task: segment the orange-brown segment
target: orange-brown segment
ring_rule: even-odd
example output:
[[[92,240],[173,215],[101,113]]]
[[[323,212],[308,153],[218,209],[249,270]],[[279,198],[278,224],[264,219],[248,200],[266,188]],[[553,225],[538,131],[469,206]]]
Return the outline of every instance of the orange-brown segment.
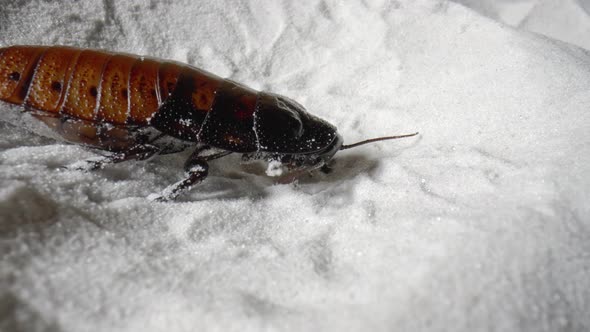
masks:
[[[93,120],[95,116],[95,111],[98,101],[100,81],[104,66],[111,55],[110,53],[90,50],[86,50],[81,53],[73,72],[68,86],[65,99],[60,113],[67,114],[82,119],[89,120]]]
[[[26,96],[34,69],[39,57],[46,47],[34,46],[17,46],[4,49],[0,57],[0,99],[15,104],[22,104]]]
[[[25,103],[28,106],[34,109],[55,113],[59,111],[58,107],[67,86],[66,75],[70,68],[74,66],[77,57],[81,51],[80,50],[67,47],[52,47],[47,50],[40,59],[34,74]]]
[[[159,82],[161,103],[163,103],[170,95],[174,90],[178,81],[179,76],[182,71],[187,66],[182,66],[175,63],[166,62],[162,63],[159,69]]]
[[[192,96],[193,105],[200,111],[207,112],[211,110],[215,97],[215,93],[221,84],[223,80],[212,74],[191,67],[187,74],[193,77],[194,85],[194,89]]]
[[[129,106],[128,86],[129,76],[131,69],[138,58],[133,56],[118,54],[113,56],[107,64],[102,75],[101,96],[97,116],[97,120],[103,120],[110,123],[117,124],[125,124],[128,118]]]
[[[149,120],[158,109],[158,102],[156,89],[158,89],[158,70],[160,63],[149,59],[140,59],[133,67],[129,79],[130,116],[128,122],[135,124],[147,124]]]

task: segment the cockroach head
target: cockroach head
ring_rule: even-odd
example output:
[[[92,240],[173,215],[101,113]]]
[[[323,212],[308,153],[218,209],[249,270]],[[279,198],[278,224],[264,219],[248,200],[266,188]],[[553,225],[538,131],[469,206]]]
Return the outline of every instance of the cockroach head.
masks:
[[[254,120],[254,127],[258,142],[258,155],[270,160],[277,160],[289,168],[313,169],[327,165],[328,161],[335,155],[337,151],[351,148],[373,142],[414,136],[419,133],[394,136],[378,137],[347,145],[343,145],[343,139],[338,133],[336,127],[322,119],[307,113],[303,107],[295,101],[279,95],[261,92],[258,98]]]
[[[259,96],[254,120],[256,133],[259,144],[259,151],[274,154],[281,156],[283,162],[298,167],[310,167],[329,161],[342,145],[342,139],[335,126],[306,112],[302,105],[283,96],[261,92]]]

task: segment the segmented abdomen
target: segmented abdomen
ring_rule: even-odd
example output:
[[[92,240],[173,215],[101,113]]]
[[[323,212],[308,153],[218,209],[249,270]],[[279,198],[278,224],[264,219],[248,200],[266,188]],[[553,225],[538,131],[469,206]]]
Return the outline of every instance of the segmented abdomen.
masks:
[[[185,65],[155,60],[132,55],[59,46],[54,47],[34,46],[13,46],[0,49],[0,100],[53,114],[57,117],[66,116],[94,122],[104,122],[116,125],[148,125],[163,103],[174,91],[180,78],[185,81],[190,81],[193,88],[189,93],[192,100],[193,111],[206,113],[211,109],[216,92],[223,80],[213,75]]]

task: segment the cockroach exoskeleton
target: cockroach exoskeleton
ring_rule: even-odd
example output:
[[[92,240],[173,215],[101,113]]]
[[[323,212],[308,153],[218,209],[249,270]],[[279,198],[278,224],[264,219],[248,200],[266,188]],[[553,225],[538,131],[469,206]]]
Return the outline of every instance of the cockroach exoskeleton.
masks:
[[[335,126],[309,113],[295,101],[276,94],[260,92],[188,65],[126,54],[59,46],[13,46],[0,49],[0,100],[21,106],[69,141],[111,152],[108,156],[76,163],[73,168],[89,170],[101,168],[105,165],[130,160],[144,160],[154,155],[178,152],[192,146],[196,148],[184,165],[187,175],[185,179],[169,186],[155,199],[165,201],[176,198],[179,194],[205,179],[208,173],[208,162],[234,153],[242,153],[244,159],[263,159],[271,165],[284,167],[295,175],[316,169],[328,170],[328,163],[337,151],[376,141],[414,136],[419,133],[376,138],[345,146]]]

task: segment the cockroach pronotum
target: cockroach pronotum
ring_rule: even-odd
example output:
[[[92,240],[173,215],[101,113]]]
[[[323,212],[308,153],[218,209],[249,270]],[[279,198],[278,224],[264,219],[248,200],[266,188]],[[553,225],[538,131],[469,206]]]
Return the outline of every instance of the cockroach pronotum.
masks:
[[[329,170],[327,163],[337,151],[376,141],[414,136],[419,133],[370,139],[345,146],[335,126],[306,112],[297,102],[279,95],[255,90],[188,65],[126,54],[61,46],[13,46],[0,49],[0,100],[21,106],[69,141],[108,151],[108,156],[77,163],[76,169],[90,170],[102,168],[106,164],[132,160],[143,160],[155,155],[179,152],[191,146],[197,147],[183,166],[187,174],[185,179],[167,187],[156,199],[163,201],[170,200],[205,179],[208,173],[208,161],[226,156],[232,153],[243,153],[243,160],[262,159],[273,165],[280,165],[298,175],[315,169]]]

